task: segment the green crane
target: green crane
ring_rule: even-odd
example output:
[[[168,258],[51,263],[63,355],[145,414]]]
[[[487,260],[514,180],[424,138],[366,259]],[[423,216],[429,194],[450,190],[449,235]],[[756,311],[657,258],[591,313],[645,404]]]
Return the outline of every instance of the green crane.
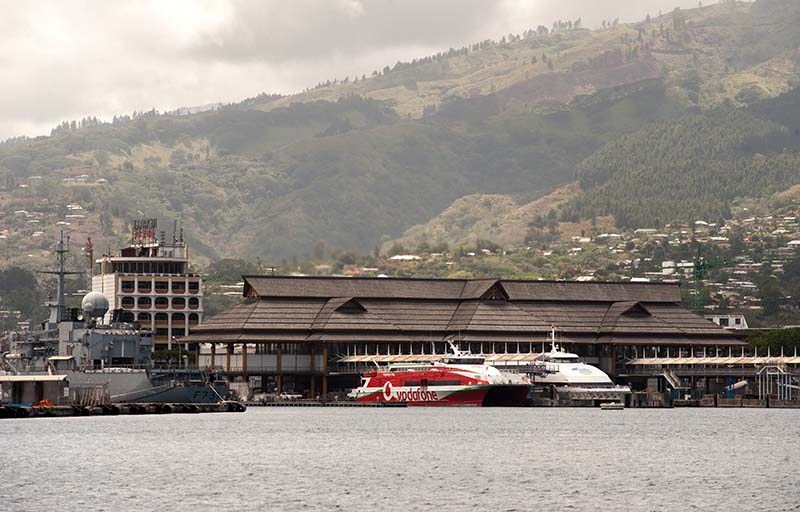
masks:
[[[696,241],[696,255],[693,262],[694,296],[692,302],[692,310],[697,314],[701,316],[705,314],[705,303],[706,296],[704,282],[707,278],[710,270],[727,265],[727,261],[716,257],[710,260],[702,256],[701,244]]]
[[[693,296],[690,302],[692,311],[701,316],[705,314],[706,296],[704,282],[707,278],[710,270],[724,266],[728,264],[726,260],[715,257],[712,259],[705,258],[702,254],[702,247],[699,242],[695,242],[696,246],[696,253],[693,259],[693,268],[692,272],[693,286]],[[671,268],[679,271],[685,269],[674,264]]]

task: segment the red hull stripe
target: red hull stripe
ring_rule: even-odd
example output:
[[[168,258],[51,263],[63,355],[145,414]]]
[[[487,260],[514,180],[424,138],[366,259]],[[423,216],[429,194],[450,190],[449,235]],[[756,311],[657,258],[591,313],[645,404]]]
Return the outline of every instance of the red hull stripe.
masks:
[[[449,392],[444,396],[436,391],[414,391],[406,392],[402,391],[393,393],[388,400],[381,391],[358,398],[358,402],[396,402],[405,403],[410,406],[446,406],[450,405],[467,406],[481,406],[488,390],[486,387],[468,387],[461,390]]]

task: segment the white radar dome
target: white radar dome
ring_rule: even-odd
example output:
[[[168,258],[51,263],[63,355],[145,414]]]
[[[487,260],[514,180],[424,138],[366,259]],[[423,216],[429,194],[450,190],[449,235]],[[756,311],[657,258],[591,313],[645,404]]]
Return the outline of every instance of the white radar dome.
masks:
[[[108,312],[109,306],[108,300],[101,292],[91,292],[84,296],[81,306],[84,313],[87,317],[98,318],[103,316]]]

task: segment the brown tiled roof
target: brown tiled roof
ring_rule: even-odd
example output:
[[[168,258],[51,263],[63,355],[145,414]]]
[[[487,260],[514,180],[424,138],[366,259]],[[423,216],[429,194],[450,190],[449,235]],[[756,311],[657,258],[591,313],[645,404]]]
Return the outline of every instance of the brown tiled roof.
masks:
[[[543,300],[550,301],[603,302],[631,301],[651,303],[680,303],[680,292],[678,284],[657,283],[582,282],[568,281],[505,281],[501,281],[504,289],[508,292],[510,300]]]
[[[476,299],[485,298],[488,293],[494,290],[503,298],[508,299],[508,294],[504,289],[500,281],[496,279],[472,279],[470,280],[465,280],[464,287],[461,294],[461,299]]]
[[[565,332],[576,333],[595,333],[601,325],[610,304],[600,302],[572,303],[562,303],[546,301],[513,301],[515,305],[541,320],[548,326],[554,326]]]
[[[187,342],[357,341],[371,342],[438,341],[450,338],[473,342],[488,341],[544,342],[552,325],[573,343],[597,343],[603,340],[613,343],[656,345],[661,344],[741,344],[731,334],[681,307],[678,285],[619,283],[427,279],[246,277],[245,294],[250,296],[237,305],[193,328]]]
[[[651,302],[680,302],[679,285],[660,283],[636,283],[549,281],[527,281],[484,279],[423,279],[389,278],[295,277],[271,276],[244,276],[244,295],[266,298],[322,298],[347,297],[360,298],[461,300],[481,298],[493,285],[507,293],[510,300],[576,301],[580,302],[595,301],[607,302],[626,301]]]
[[[457,323],[451,322],[448,331],[478,331],[491,332],[495,331],[512,332],[547,332],[552,325],[537,317],[533,312],[525,310],[510,302],[504,301],[469,301],[471,303],[468,310],[470,318],[466,318],[467,310]]]
[[[220,314],[205,319],[204,322],[192,328],[192,333],[217,332],[225,330],[240,330],[244,328],[251,314],[259,305],[259,299],[245,299],[244,301],[234,306]]]
[[[449,299],[460,298],[467,280],[427,279],[311,277],[243,276],[245,282],[243,294],[251,290],[259,297],[287,297],[320,298],[346,297],[363,298]]]
[[[386,321],[404,330],[429,332],[434,331],[445,331],[459,304],[457,300],[448,301],[434,300],[370,300],[364,299],[359,302],[364,305],[368,311],[380,317]]]
[[[312,326],[312,330],[346,331],[400,331],[398,327],[386,321],[378,315],[374,314],[365,308],[363,304],[351,298],[335,298],[328,301],[316,317]]]

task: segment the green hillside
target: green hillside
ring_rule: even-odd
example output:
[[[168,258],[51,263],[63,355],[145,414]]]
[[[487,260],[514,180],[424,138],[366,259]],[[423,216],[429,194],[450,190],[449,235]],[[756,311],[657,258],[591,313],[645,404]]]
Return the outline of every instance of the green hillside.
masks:
[[[579,179],[587,194],[575,200],[567,214],[574,217],[612,213],[622,224],[649,223],[689,215],[716,216],[742,195],[768,194],[791,186],[796,157],[771,143],[778,137],[791,149],[792,119],[779,104],[763,102],[797,86],[800,7],[791,0],[761,0],[753,4],[729,2],[590,31],[574,21],[538,28],[376,70],[374,76],[331,80],[300,94],[284,97],[264,95],[208,112],[184,116],[144,112],[103,123],[91,118],[57,127],[49,137],[11,140],[0,145],[0,227],[6,249],[2,259],[29,262],[41,256],[58,229],[66,229],[78,244],[91,235],[99,248],[118,246],[131,219],[157,215],[167,227],[179,217],[200,264],[225,256],[256,258],[271,262],[308,257],[319,245],[366,252],[437,216],[460,198],[475,194],[501,195],[508,205],[529,205],[557,186]],[[512,206],[496,210],[514,221],[503,230],[508,241],[520,220]],[[666,189],[671,196],[658,203],[651,200]],[[707,184],[715,180],[727,182],[717,189]],[[465,229],[464,238],[481,234]],[[710,143],[697,138],[707,132]],[[480,215],[494,216],[490,207]]]
[[[774,100],[767,100],[744,110],[721,106],[712,112],[688,115],[675,120],[658,123],[613,141],[580,164],[579,177],[585,192],[568,210],[569,214],[583,218],[612,214],[620,227],[660,227],[669,222],[687,222],[699,219],[711,221],[730,217],[730,206],[737,199],[747,197],[767,197],[800,183],[800,90],[796,89]]]

